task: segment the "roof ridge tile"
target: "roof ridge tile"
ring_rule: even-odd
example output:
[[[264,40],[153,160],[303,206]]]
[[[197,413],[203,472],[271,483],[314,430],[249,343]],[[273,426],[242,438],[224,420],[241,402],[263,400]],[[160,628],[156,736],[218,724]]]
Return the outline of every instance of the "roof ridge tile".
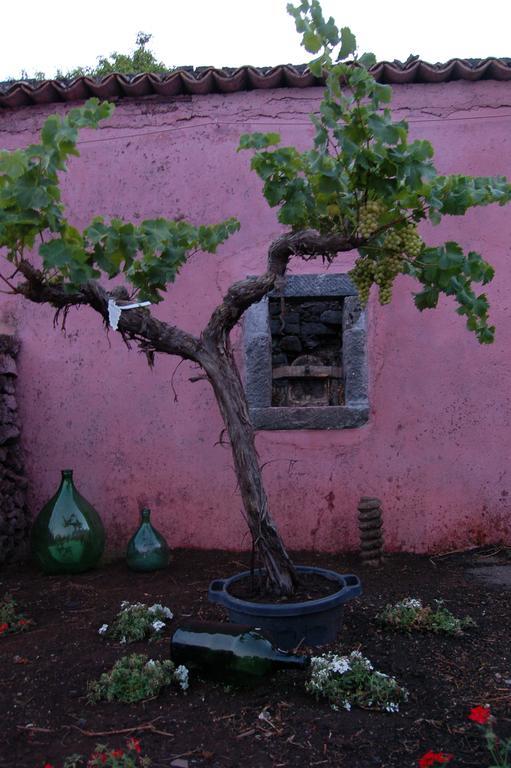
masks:
[[[235,67],[199,67],[183,66],[165,73],[109,74],[103,77],[82,76],[66,80],[60,78],[40,81],[30,80],[0,82],[0,108],[14,109],[27,106],[81,100],[95,95],[102,99],[127,97],[142,98],[152,96],[171,98],[178,95],[206,95],[214,93],[228,94],[245,90],[277,88],[298,88],[322,86],[323,80],[312,75],[306,64],[284,64],[268,67],[257,67],[250,65]],[[413,83],[442,83],[459,80],[473,81],[491,79],[503,81],[511,80],[511,57],[476,59],[453,58],[444,63],[431,63],[414,56],[404,61],[380,61],[371,69],[379,82],[393,85]]]

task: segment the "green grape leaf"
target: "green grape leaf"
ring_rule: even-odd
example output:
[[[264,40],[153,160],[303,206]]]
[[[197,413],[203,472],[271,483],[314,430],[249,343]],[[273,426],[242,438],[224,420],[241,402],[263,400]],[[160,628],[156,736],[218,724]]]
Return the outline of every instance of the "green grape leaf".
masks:
[[[269,146],[278,144],[280,141],[280,134],[274,132],[264,133],[257,132],[249,134],[242,134],[239,142],[238,151],[246,149],[261,149]]]
[[[344,27],[340,30],[341,46],[337,58],[338,61],[342,60],[355,53],[357,48],[356,39],[351,31],[348,27]]]
[[[28,170],[28,160],[26,153],[21,150],[8,151],[4,150],[0,152],[0,174],[4,174],[8,177],[13,180],[19,179]]]
[[[317,53],[322,47],[322,41],[320,37],[311,30],[308,31],[303,34],[303,45],[306,50],[311,53]]]

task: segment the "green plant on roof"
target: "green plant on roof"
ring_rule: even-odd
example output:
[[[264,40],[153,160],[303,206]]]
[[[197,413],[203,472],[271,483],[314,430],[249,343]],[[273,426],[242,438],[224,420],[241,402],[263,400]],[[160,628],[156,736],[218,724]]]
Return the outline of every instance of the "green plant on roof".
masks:
[[[68,70],[57,69],[53,77],[59,80],[72,80],[76,78],[86,76],[96,78],[101,78],[113,73],[131,75],[146,73],[170,73],[175,67],[168,66],[157,59],[152,51],[147,46],[152,37],[150,33],[139,32],[136,39],[136,47],[132,53],[124,53],[114,52],[107,56],[98,56],[96,65],[78,66]],[[37,71],[31,75],[26,70],[22,70],[18,78],[10,77],[6,78],[6,82],[21,80],[41,81],[46,79],[46,73],[42,71]]]
[[[77,67],[66,72],[58,71],[56,75],[57,79],[71,79],[82,76],[96,77],[100,78],[112,73],[125,74],[154,73],[163,73],[171,71],[173,68],[166,65],[162,62],[157,60],[154,54],[147,46],[153,35],[143,32],[139,32],[136,39],[136,47],[132,53],[124,53],[114,52],[108,56],[99,56],[95,66]]]

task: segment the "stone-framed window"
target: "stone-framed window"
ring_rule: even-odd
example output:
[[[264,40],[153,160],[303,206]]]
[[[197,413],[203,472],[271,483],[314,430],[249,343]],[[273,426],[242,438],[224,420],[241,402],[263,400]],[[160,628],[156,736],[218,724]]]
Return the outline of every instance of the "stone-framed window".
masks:
[[[366,338],[366,312],[361,310],[354,285],[346,274],[287,276],[282,287],[248,309],[244,316],[243,335],[245,358],[245,386],[253,425],[257,430],[320,429],[339,429],[359,427],[367,422],[369,413]],[[321,404],[321,377],[328,382],[324,404]],[[338,343],[338,360],[332,359],[332,351]],[[309,378],[298,378],[302,375],[320,377],[314,382]],[[324,351],[320,349],[322,337],[325,341]]]

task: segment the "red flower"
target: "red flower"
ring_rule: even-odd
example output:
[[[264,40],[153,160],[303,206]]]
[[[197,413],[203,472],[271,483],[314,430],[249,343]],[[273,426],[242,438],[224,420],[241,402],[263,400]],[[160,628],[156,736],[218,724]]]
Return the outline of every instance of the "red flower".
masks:
[[[8,630],[9,626],[7,622],[6,624],[5,622],[1,624],[0,625],[0,634],[1,634]]]
[[[129,750],[133,750],[140,754],[142,750],[141,751],[140,741],[133,737],[127,740],[127,746]]]
[[[89,766],[98,765],[98,761],[104,764],[107,762],[108,758],[107,754],[103,752],[104,753],[94,753],[90,755],[89,761],[87,765]]]
[[[53,768],[53,765],[49,763],[45,763],[43,767],[44,768]]]
[[[491,712],[489,706],[476,706],[470,710],[468,717],[471,720],[481,725],[486,725],[491,717]]]
[[[429,768],[438,764],[448,763],[452,758],[452,754],[449,754],[441,752],[437,753],[430,750],[421,757],[418,762],[419,768]]]
[[[17,623],[18,623],[19,626],[23,626],[28,624],[29,622],[28,620],[21,618],[23,619],[19,619]]]
[[[119,758],[123,756],[123,750],[119,749],[118,749],[111,751],[111,756],[115,758]]]

